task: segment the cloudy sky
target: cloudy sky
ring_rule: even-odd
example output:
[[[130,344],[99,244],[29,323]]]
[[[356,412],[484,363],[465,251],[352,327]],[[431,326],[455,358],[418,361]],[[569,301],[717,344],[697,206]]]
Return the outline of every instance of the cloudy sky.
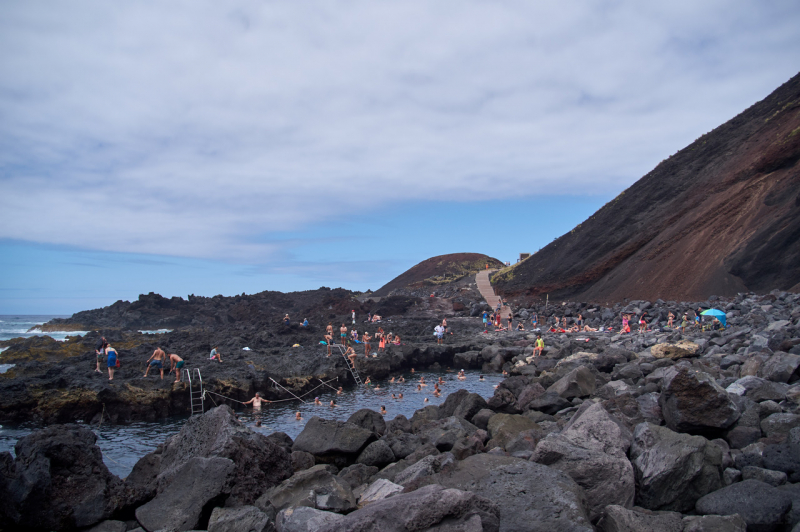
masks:
[[[356,290],[375,289],[420,260],[442,253],[474,251],[513,261],[520,251],[535,251],[582,220],[677,150],[761,99],[800,70],[800,5],[796,0],[635,2],[625,0],[562,2],[484,1],[179,1],[71,2],[0,2],[0,313],[71,313],[154,291],[168,296],[205,295],[342,286]]]

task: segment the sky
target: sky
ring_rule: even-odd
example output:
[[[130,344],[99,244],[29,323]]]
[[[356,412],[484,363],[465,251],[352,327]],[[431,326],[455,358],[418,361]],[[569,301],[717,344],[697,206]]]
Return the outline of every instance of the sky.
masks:
[[[69,314],[156,292],[168,297],[304,290],[324,286],[373,291],[421,260],[444,253],[479,252],[513,263],[521,252],[534,252],[579,223],[672,154],[761,99],[800,71],[800,5],[795,0],[638,2],[624,0],[561,2],[446,0],[435,2],[334,1],[53,1],[0,3],[0,314]]]

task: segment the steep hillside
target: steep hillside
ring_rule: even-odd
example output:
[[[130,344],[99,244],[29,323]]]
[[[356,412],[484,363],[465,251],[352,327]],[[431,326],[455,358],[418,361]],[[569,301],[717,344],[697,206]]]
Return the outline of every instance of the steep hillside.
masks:
[[[479,253],[458,253],[433,257],[421,262],[389,282],[373,294],[377,296],[387,296],[394,290],[399,288],[431,286],[453,282],[465,276],[486,268],[487,263],[492,268],[500,268],[504,265],[497,259]]]
[[[494,276],[495,289],[506,295],[537,295],[604,302],[630,299],[704,299],[710,295],[729,295],[748,290],[791,289],[800,283],[800,96],[800,73],[763,100],[667,159],[577,227],[516,266]]]

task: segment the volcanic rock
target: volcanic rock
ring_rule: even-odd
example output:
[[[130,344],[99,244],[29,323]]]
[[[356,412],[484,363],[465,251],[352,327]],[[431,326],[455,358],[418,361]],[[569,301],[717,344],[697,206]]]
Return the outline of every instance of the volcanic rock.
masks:
[[[792,498],[783,491],[767,484],[756,480],[744,480],[708,494],[698,500],[696,506],[697,512],[703,514],[731,515],[737,514],[743,518],[749,531],[767,532],[779,529],[792,505]]]
[[[670,371],[665,377],[659,402],[663,416],[668,427],[679,432],[708,432],[728,428],[739,418],[740,412],[725,390],[719,386],[711,375],[682,367]]]

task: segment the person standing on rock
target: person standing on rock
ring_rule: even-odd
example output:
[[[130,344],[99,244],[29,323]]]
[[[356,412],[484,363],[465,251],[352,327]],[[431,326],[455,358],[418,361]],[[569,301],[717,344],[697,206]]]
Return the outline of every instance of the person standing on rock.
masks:
[[[384,353],[385,351],[386,341],[386,337],[382,333],[380,334],[378,352],[380,353]]]
[[[329,334],[332,338],[333,336],[333,329],[332,322],[329,322],[326,328],[326,335],[328,335]]]
[[[353,310],[351,311],[352,321],[352,325],[355,326],[356,322],[356,315],[355,310]]]
[[[483,318],[484,332],[486,332],[488,324],[488,319],[489,315],[487,311],[484,310],[482,317]]]
[[[507,319],[507,331],[510,332],[512,331],[513,318],[513,314],[509,314],[508,318]]]
[[[176,378],[175,383],[180,382],[181,378],[181,371],[184,365],[184,360],[176,354],[169,354],[168,356],[171,366],[170,373],[174,370],[176,374]]]
[[[327,356],[330,357],[332,353],[332,349],[331,346],[333,342],[333,338],[332,331],[330,331],[325,334],[324,338],[327,345]]]
[[[369,356],[369,352],[371,347],[370,343],[371,337],[366,330],[362,335],[362,342],[364,343],[365,347],[365,356]]]
[[[340,340],[343,345],[347,345],[347,328],[344,323],[342,323],[340,329]]]
[[[110,344],[105,347],[105,353],[107,357],[107,365],[109,377],[109,381],[114,381],[114,373],[118,363],[118,353]]]
[[[160,376],[163,381],[163,363],[166,355],[164,351],[159,346],[147,361],[147,365],[145,373],[142,377],[147,377],[150,369],[154,367],[160,370]]]
[[[674,324],[674,320],[675,316],[673,312],[671,310],[668,314],[668,318],[667,327],[669,328],[673,328]]]
[[[108,344],[105,337],[99,337],[96,342],[96,349],[95,347],[96,355],[96,373],[103,373],[100,369],[100,364],[106,360],[105,349]]]
[[[444,329],[441,325],[437,325],[434,329],[434,333],[437,339],[437,344],[442,344],[443,342]]]
[[[537,327],[538,323],[538,315],[535,311],[533,314],[533,316],[531,319],[531,324],[534,329]]]

